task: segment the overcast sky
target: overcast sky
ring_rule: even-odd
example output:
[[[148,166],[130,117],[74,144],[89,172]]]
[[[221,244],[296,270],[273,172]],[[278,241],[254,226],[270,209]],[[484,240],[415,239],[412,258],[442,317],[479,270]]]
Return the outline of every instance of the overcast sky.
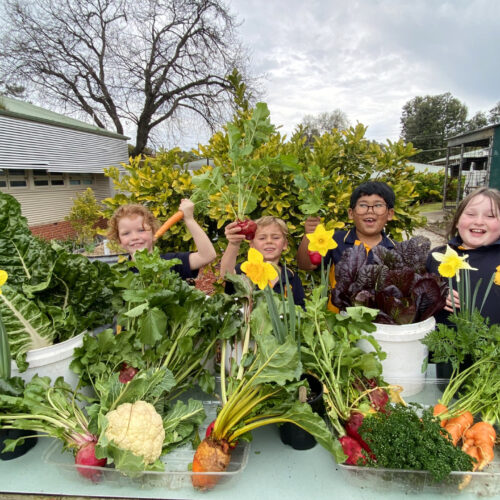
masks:
[[[242,23],[239,30],[241,40],[250,49],[252,70],[256,74],[266,74],[263,81],[264,99],[269,105],[272,122],[288,135],[305,114],[314,114],[339,108],[345,112],[352,124],[360,122],[368,126],[367,137],[384,142],[388,139],[397,140],[400,133],[401,109],[407,101],[418,95],[433,95],[449,92],[468,106],[470,118],[476,111],[489,111],[500,99],[500,66],[499,61],[500,35],[500,1],[489,0],[228,0],[230,7]]]

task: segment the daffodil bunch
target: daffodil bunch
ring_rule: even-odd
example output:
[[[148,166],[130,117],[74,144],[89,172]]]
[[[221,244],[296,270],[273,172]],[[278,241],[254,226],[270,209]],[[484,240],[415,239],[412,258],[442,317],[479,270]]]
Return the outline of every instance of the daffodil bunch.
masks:
[[[316,252],[320,254],[321,258],[321,285],[325,294],[328,289],[328,282],[327,282],[329,271],[329,267],[325,273],[324,264],[324,258],[330,249],[334,249],[338,246],[336,242],[333,238],[334,230],[326,230],[323,224],[319,224],[315,229],[313,233],[306,234],[307,239],[309,240],[308,249],[309,252]]]
[[[10,369],[11,365],[11,361],[9,344],[8,337],[2,317],[0,312],[0,379],[6,379],[10,378],[11,373]],[[5,270],[0,270],[0,296],[2,292],[1,288],[6,282],[8,278],[8,274]]]
[[[470,318],[473,312],[476,308],[476,298],[481,281],[480,279],[473,290],[471,290],[470,275],[469,271],[476,271],[477,269],[470,266],[467,261],[468,255],[459,256],[456,251],[447,245],[445,253],[433,252],[431,256],[439,262],[438,271],[441,276],[448,279],[450,291],[453,289],[452,284],[452,279],[456,278],[460,310]],[[493,273],[486,289],[481,305],[478,310],[481,311],[490,292],[493,283],[500,285],[500,266],[497,266],[496,273]],[[451,300],[454,313],[456,314],[457,310],[453,293],[451,293]]]
[[[256,249],[250,248],[248,254],[248,260],[242,263],[241,269],[253,283],[257,285],[264,292],[274,333],[279,343],[283,343],[288,332],[295,338],[297,320],[295,304],[293,298],[293,294],[289,285],[287,274],[285,268],[284,274],[286,282],[286,289],[281,288],[281,293],[282,315],[279,311],[275,301],[274,293],[271,288],[271,284],[278,276],[278,271],[273,264],[264,261],[263,255]]]

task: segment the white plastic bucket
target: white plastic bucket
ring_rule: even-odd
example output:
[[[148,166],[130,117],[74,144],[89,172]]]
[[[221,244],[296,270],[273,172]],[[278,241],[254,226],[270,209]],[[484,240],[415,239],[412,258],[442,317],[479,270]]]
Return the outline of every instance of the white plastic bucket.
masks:
[[[78,376],[70,370],[69,366],[73,358],[74,353],[74,349],[83,345],[83,338],[85,331],[77,336],[62,342],[54,344],[50,346],[28,351],[26,359],[29,365],[28,369],[20,374],[15,362],[11,361],[11,376],[20,376],[25,382],[29,382],[35,374],[50,377],[52,382],[59,376],[63,376],[65,381],[75,389],[78,383]]]
[[[435,320],[433,316],[421,322],[404,325],[389,325],[376,323],[377,330],[370,333],[378,343],[387,356],[382,362],[383,371],[382,376],[386,382],[403,386],[402,396],[408,396],[419,393],[424,387],[426,373],[422,373],[422,365],[428,354],[428,348],[420,341],[435,328]],[[361,339],[357,345],[366,352],[374,351],[373,347],[367,340]]]

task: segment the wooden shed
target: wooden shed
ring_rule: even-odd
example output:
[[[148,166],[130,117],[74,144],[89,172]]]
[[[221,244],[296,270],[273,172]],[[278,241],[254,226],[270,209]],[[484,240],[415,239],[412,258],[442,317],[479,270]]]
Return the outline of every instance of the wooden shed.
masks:
[[[16,99],[0,96],[0,190],[13,196],[20,202],[23,214],[27,219],[33,233],[48,238],[65,238],[71,234],[71,229],[64,219],[69,213],[75,196],[90,186],[93,190],[97,199],[101,200],[112,195],[112,184],[104,174],[103,169],[110,166],[116,166],[128,161],[127,137],[97,127]]]
[[[447,154],[445,158],[432,161],[432,165],[445,165],[445,184],[443,202],[443,208],[454,208],[464,196],[478,187],[487,186],[500,189],[500,123],[498,123],[452,137],[447,140]],[[453,178],[458,179],[458,189],[452,198],[448,193],[449,180]]]

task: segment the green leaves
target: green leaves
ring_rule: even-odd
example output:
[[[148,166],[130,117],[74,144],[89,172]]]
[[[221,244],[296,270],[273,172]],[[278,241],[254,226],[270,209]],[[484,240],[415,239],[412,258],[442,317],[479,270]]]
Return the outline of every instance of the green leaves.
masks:
[[[3,210],[0,219],[0,257],[2,268],[9,273],[8,288],[4,300],[0,300],[0,311],[8,323],[7,327],[12,355],[21,370],[26,369],[25,355],[28,350],[44,346],[73,337],[84,330],[112,322],[111,302],[113,295],[112,284],[115,278],[114,273],[108,265],[100,262],[90,262],[85,256],[68,254],[60,247],[54,244],[50,244],[31,235],[25,218],[21,217],[19,203],[11,196],[0,193],[0,205]]]

